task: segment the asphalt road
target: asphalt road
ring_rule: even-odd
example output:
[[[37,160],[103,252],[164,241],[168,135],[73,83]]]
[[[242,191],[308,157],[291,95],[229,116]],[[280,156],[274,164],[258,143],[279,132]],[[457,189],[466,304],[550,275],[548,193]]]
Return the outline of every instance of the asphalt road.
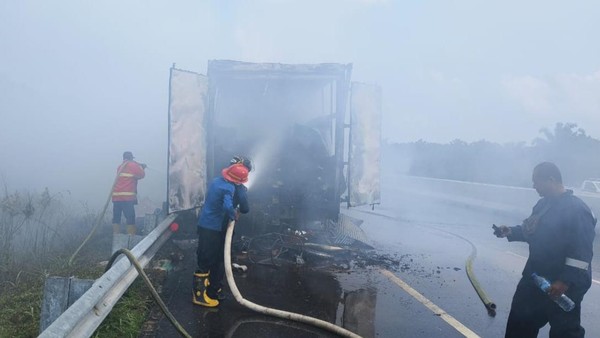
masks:
[[[527,245],[523,243],[510,243],[492,235],[491,223],[515,225],[529,215],[496,209],[474,208],[441,199],[431,199],[429,195],[407,194],[402,190],[402,184],[383,189],[382,200],[396,203],[384,203],[374,211],[368,211],[363,228],[376,243],[377,248],[385,252],[401,252],[405,255],[421,258],[414,264],[421,267],[416,269],[406,269],[395,274],[478,335],[484,337],[503,337],[506,322],[513,294],[528,254]],[[600,305],[600,282],[595,278],[594,282],[583,303],[582,324],[590,337],[600,336],[600,323],[596,320]],[[464,269],[465,261],[472,249],[471,244],[475,246],[477,254],[474,264],[475,274],[487,294],[497,304],[497,315],[493,318],[488,316],[468,280]],[[446,327],[441,337],[452,336],[453,327]],[[424,325],[430,325],[430,321],[413,317]],[[548,326],[540,332],[540,337],[547,336]],[[358,216],[366,211],[352,210],[351,214]],[[593,264],[593,271],[600,271],[596,260]],[[599,245],[596,238],[595,247],[597,253]],[[374,213],[387,215],[379,218]]]
[[[259,265],[251,266],[246,274],[235,276],[241,292],[247,299],[263,305],[314,316],[345,327],[366,337],[503,337],[511,299],[527,256],[527,246],[522,243],[509,243],[492,235],[491,224],[517,224],[528,215],[508,211],[470,207],[449,201],[403,191],[401,182],[382,189],[383,203],[373,211],[369,208],[343,209],[344,213],[364,220],[362,226],[380,256],[389,258],[386,264],[352,264],[348,271],[337,271],[291,267],[275,269]],[[327,337],[332,335],[320,330],[256,314],[243,308],[230,299],[224,302],[218,310],[208,310],[191,304],[191,277],[195,262],[193,247],[182,251],[183,259],[169,275],[162,291],[167,305],[188,331],[195,337]],[[600,283],[595,282],[583,301],[582,322],[589,337],[600,336],[600,323],[596,320],[600,305]],[[490,317],[469,281],[465,269],[465,261],[474,248],[478,251],[474,263],[474,272],[484,290],[497,306],[497,316]],[[164,318],[157,316],[157,325],[143,336],[150,337],[175,337],[177,333]],[[540,337],[547,336],[548,328],[541,330]],[[598,272],[598,264],[594,262],[594,270]]]

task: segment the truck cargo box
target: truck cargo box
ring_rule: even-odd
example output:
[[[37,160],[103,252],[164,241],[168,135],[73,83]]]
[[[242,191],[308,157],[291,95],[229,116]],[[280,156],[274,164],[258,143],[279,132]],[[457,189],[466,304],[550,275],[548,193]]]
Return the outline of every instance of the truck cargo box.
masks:
[[[169,164],[168,194],[169,212],[196,209],[202,206],[207,185],[229,162],[235,154],[252,158],[253,166],[248,184],[251,209],[246,228],[249,232],[260,233],[288,228],[298,229],[338,218],[341,202],[349,206],[379,203],[379,152],[381,116],[380,91],[377,86],[350,82],[352,64],[304,64],[294,65],[216,60],[209,62],[207,76],[175,68],[171,68],[169,114]]]

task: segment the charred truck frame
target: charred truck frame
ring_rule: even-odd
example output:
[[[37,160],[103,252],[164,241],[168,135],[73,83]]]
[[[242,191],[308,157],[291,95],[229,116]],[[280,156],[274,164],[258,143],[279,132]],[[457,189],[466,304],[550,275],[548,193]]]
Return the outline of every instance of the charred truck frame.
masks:
[[[203,204],[207,185],[226,166],[235,154],[251,157],[254,166],[248,183],[251,206],[251,213],[238,230],[255,234],[278,230],[282,228],[301,229],[321,224],[326,220],[337,222],[341,203],[346,202],[347,207],[368,204],[378,204],[380,200],[379,179],[381,111],[381,92],[378,86],[350,82],[352,64],[306,64],[294,65],[215,60],[209,61],[207,76],[172,67],[170,75],[169,118],[168,189],[169,213],[200,208]]]

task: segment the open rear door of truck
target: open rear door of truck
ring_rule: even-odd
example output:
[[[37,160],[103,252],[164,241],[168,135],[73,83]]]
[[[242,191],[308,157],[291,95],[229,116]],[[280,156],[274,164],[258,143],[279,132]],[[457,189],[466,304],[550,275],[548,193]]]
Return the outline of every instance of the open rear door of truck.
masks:
[[[203,205],[205,199],[207,175],[206,170],[206,118],[208,103],[208,78],[204,75],[174,68],[171,68],[170,77],[169,114],[168,174],[167,191],[168,195],[169,213],[197,208]]]
[[[350,110],[351,116],[349,141],[348,182],[348,207],[363,205],[372,205],[380,203],[380,159],[381,153],[380,149],[381,143],[381,91],[380,86],[353,82],[351,89]]]

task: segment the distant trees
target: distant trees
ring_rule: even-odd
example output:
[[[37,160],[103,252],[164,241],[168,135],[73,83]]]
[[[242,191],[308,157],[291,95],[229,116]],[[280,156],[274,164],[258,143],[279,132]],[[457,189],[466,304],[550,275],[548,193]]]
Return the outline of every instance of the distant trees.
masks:
[[[600,177],[600,140],[595,139],[587,135],[585,131],[573,123],[557,123],[552,131],[546,128],[541,130],[543,137],[536,138],[533,142],[533,146],[539,158],[550,161],[555,162],[563,172],[564,179],[573,185],[579,184],[587,178]]]
[[[545,128],[540,130],[541,136],[534,139],[530,146],[523,142],[517,143],[499,144],[483,140],[469,143],[457,139],[447,144],[430,143],[422,140],[410,143],[384,145],[384,156],[388,157],[387,164],[400,162],[394,159],[402,159],[404,173],[411,175],[497,184],[521,186],[531,186],[531,171],[534,165],[545,160],[554,162],[561,168],[566,185],[578,186],[585,178],[600,177],[600,141],[587,135],[584,130],[573,123],[557,123],[552,130]]]

